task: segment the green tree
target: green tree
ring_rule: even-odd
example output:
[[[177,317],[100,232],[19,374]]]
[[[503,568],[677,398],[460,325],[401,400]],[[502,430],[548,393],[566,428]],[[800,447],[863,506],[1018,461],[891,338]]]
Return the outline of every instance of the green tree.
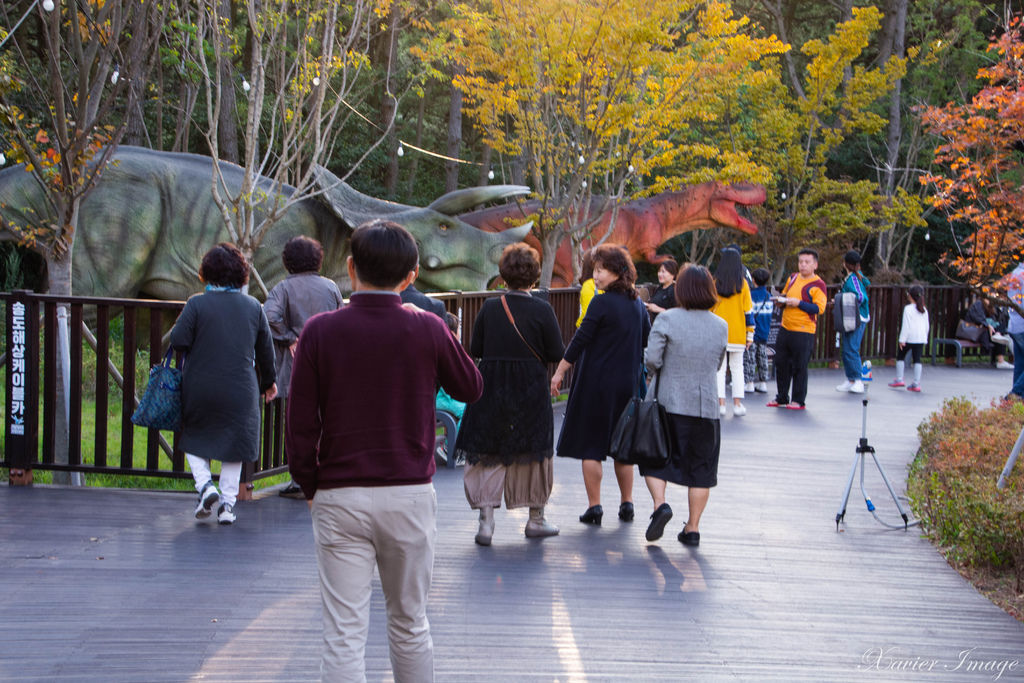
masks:
[[[197,0],[198,41],[192,56],[199,68],[206,108],[203,135],[210,155],[217,161],[223,157],[221,129],[225,108],[236,109],[243,120],[241,136],[243,180],[241,188],[230,188],[224,183],[219,162],[214,164],[213,196],[230,237],[249,258],[258,249],[266,233],[291,205],[325,190],[318,180],[318,168],[332,157],[344,121],[358,104],[350,101],[360,77],[367,69],[370,40],[379,19],[387,14],[391,0],[346,5],[300,0],[246,1],[237,27],[225,13],[221,0]],[[225,75],[236,73],[230,66],[238,57],[244,66],[238,83],[224,83]],[[268,289],[255,271],[254,283],[265,295]],[[262,177],[271,179],[268,190],[260,187]],[[286,198],[281,192],[286,184],[294,188]]]
[[[541,202],[533,228],[544,249],[541,284],[550,284],[555,252],[565,238],[580,241],[591,232],[600,214],[627,198],[679,185],[681,176],[663,173],[682,159],[720,159],[716,177],[753,179],[758,169],[742,154],[697,140],[686,140],[679,132],[711,115],[709,106],[721,93],[764,78],[757,61],[786,49],[775,37],[756,39],[743,34],[748,21],[734,17],[725,2],[618,1],[600,0],[497,0],[476,5],[460,4],[423,51],[429,58],[454,67],[454,84],[465,93],[464,112],[484,134],[485,142],[500,154],[513,157]],[[591,199],[603,196],[595,211]],[[639,181],[649,176],[646,188]]]
[[[23,12],[28,25],[2,36],[10,51],[0,55],[0,137],[8,158],[23,165],[44,192],[47,211],[25,226],[6,222],[2,227],[45,258],[49,293],[65,295],[72,294],[72,256],[80,206],[109,162],[125,130],[128,112],[137,106],[138,88],[128,87],[131,79],[145,79],[162,19],[158,2],[102,2],[98,0],[82,0],[72,3],[56,3],[48,12],[41,3],[5,3],[0,13],[7,25],[17,28],[15,20]],[[59,366],[57,399],[66,409],[56,411],[56,457],[67,458],[68,382],[63,361]],[[68,308],[58,307],[58,354],[63,360],[69,356]]]
[[[853,136],[878,134],[885,127],[886,119],[875,108],[904,74],[907,60],[893,56],[876,68],[860,63],[873,33],[879,29],[881,14],[875,7],[853,8],[850,20],[836,24],[834,32],[823,40],[810,39],[801,46],[803,69],[797,87],[788,87],[780,75],[749,95],[744,104],[754,122],[744,142],[749,146],[751,158],[773,170],[767,202],[755,212],[761,229],[757,238],[764,262],[771,265],[777,281],[786,270],[786,260],[801,246],[816,246],[837,252],[893,223],[922,225],[921,208],[916,196],[898,187],[887,197],[875,181],[831,176],[830,164],[843,143]]]

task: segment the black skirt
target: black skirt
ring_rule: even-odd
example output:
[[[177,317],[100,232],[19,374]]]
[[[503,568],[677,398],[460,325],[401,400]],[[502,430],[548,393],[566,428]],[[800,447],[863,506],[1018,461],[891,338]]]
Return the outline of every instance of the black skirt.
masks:
[[[717,485],[717,474],[720,445],[720,420],[673,414],[668,413],[668,422],[672,451],[666,467],[655,469],[639,468],[642,476],[650,476],[687,487],[710,488]]]

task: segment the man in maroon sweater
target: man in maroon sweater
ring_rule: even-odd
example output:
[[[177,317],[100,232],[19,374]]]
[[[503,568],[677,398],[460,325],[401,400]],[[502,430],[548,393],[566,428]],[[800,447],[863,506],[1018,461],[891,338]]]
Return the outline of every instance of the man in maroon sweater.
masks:
[[[287,413],[286,446],[291,474],[311,505],[323,604],[324,653],[320,670],[324,681],[363,681],[372,577],[376,565],[386,599],[390,656],[396,682],[433,680],[433,651],[426,614],[426,598],[431,582],[436,526],[436,499],[433,487],[435,426],[434,401],[438,385],[459,401],[474,402],[482,392],[482,377],[456,338],[436,315],[402,305],[399,293],[417,277],[418,253],[414,239],[405,229],[391,222],[373,221],[354,230],[347,267],[355,290],[347,307],[311,317],[301,333],[294,359]]]

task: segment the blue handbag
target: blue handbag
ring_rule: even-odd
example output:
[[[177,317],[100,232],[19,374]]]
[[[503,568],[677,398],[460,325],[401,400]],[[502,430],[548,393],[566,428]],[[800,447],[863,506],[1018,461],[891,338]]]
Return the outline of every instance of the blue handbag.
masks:
[[[132,423],[139,426],[165,430],[176,431],[180,430],[182,409],[181,398],[182,374],[180,369],[171,366],[172,351],[169,347],[162,363],[151,367],[147,386],[138,407],[131,418]]]

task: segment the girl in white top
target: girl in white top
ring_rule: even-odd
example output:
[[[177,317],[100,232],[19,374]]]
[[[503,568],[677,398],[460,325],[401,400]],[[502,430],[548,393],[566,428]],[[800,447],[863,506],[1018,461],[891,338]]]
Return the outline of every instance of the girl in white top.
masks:
[[[924,289],[919,285],[912,285],[908,291],[908,297],[911,302],[904,307],[901,331],[899,337],[899,351],[897,355],[895,380],[889,383],[890,387],[897,388],[906,386],[908,391],[921,392],[920,385],[922,369],[922,351],[929,335],[929,316],[924,304]],[[908,352],[912,352],[914,380],[909,386],[905,385],[903,380],[905,364],[904,360]]]

